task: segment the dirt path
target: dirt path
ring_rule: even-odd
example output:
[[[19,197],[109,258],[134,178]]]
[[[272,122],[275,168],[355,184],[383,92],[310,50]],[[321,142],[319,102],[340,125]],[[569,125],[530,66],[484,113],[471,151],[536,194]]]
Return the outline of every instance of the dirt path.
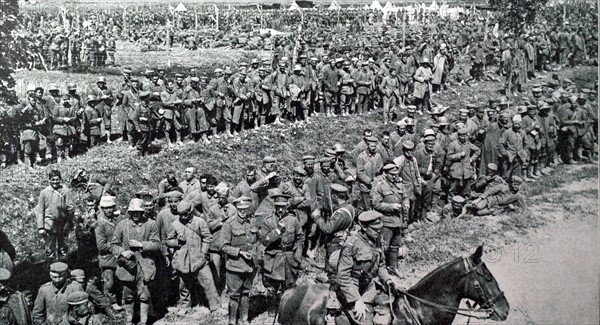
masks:
[[[498,281],[512,307],[506,324],[599,324],[599,259],[597,179],[584,179],[554,190],[546,194],[545,202],[531,206],[532,212],[556,221],[519,243],[505,247],[499,254],[487,256],[487,265]],[[466,318],[457,318],[454,324],[467,324]],[[471,321],[470,324],[490,324],[494,322]]]

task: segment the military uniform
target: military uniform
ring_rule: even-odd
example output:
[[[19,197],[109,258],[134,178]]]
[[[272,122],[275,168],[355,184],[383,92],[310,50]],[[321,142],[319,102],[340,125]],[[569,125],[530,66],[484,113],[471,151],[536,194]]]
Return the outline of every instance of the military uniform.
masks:
[[[255,275],[255,267],[252,259],[249,260],[240,255],[240,251],[253,252],[258,241],[258,229],[254,223],[247,217],[243,220],[240,216],[235,216],[224,223],[221,234],[223,242],[222,251],[227,255],[226,268],[226,280],[229,293],[229,325],[237,324],[238,314],[239,311],[239,319],[243,322],[248,320],[249,300],[249,295]]]
[[[38,325],[58,325],[66,314],[68,309],[68,297],[71,293],[84,290],[78,282],[66,282],[61,288],[57,288],[52,282],[48,282],[40,287],[36,298],[32,312],[33,324]],[[59,274],[64,273],[67,271],[68,266],[63,263],[53,263],[50,268],[50,272]]]

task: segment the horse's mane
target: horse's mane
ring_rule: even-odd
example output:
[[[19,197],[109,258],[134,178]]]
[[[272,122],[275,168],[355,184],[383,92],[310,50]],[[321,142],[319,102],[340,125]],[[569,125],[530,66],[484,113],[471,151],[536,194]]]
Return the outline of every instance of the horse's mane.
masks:
[[[438,267],[432,271],[430,272],[422,278],[415,284],[409,288],[409,290],[413,290],[418,288],[431,281],[435,278],[437,278],[439,273],[445,270],[459,261],[460,261],[464,258],[460,257],[459,257]]]

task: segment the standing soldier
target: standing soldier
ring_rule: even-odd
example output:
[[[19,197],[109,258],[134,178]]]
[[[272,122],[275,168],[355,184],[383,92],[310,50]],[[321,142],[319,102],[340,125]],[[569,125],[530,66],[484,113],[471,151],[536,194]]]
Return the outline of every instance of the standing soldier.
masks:
[[[187,201],[181,201],[177,206],[177,211],[179,218],[172,223],[167,239],[167,246],[174,249],[172,266],[179,276],[179,301],[180,315],[184,314],[192,305],[191,293],[195,291],[197,281],[203,289],[212,314],[224,315],[224,311],[220,307],[219,299],[208,260],[208,252],[209,246],[213,238],[208,228],[206,221],[193,215],[194,210],[192,204]]]
[[[270,81],[271,85],[272,95],[271,97],[272,103],[270,114],[275,118],[275,124],[281,124],[280,117],[289,111],[288,104],[289,93],[287,89],[288,81],[288,73],[286,69],[286,63],[282,61],[283,62],[279,62],[279,69],[272,73]]]
[[[384,76],[381,82],[380,87],[381,92],[383,96],[383,103],[384,125],[391,121],[399,103],[401,98],[400,87],[400,82],[397,76],[396,70],[392,68],[390,71],[389,75]]]
[[[419,212],[422,207],[422,187],[427,185],[427,182],[422,179],[419,170],[418,160],[414,157],[413,152],[415,146],[414,142],[410,140],[407,140],[402,143],[403,150],[403,154],[394,159],[394,163],[399,167],[399,178],[401,179],[404,186],[406,196],[409,200],[410,208],[409,212],[407,216],[407,221],[411,223],[417,221],[419,216]]]
[[[446,162],[448,166],[449,174],[449,189],[448,198],[458,195],[469,196],[471,189],[471,184],[475,175],[474,163],[480,155],[480,149],[468,140],[468,129],[464,128],[458,130],[458,138],[449,144],[446,155]]]
[[[377,147],[378,139],[372,135],[364,139],[367,143],[367,150],[366,150],[359,154],[356,162],[357,176],[359,184],[358,183],[358,188],[361,194],[361,206],[364,211],[371,209],[371,201],[370,192],[375,178],[383,165],[383,162],[381,156],[377,151]]]
[[[67,93],[61,96],[62,101],[61,105],[54,106],[53,115],[53,119],[54,123],[53,132],[56,138],[57,153],[58,157],[57,158],[59,163],[63,158],[70,159],[71,146],[75,135],[75,125],[77,118],[77,113],[71,105],[71,98]]]
[[[161,101],[163,106],[164,112],[161,116],[163,123],[164,136],[167,140],[169,146],[172,146],[175,141],[180,142],[182,141],[177,129],[179,125],[178,121],[179,117],[179,106],[182,102],[181,94],[177,91],[173,80],[168,80],[166,84],[166,88],[160,95]]]
[[[150,293],[148,287],[149,283],[154,279],[157,270],[154,261],[150,260],[151,253],[160,251],[160,239],[155,221],[146,219],[144,215],[145,210],[141,199],[134,198],[130,201],[127,212],[130,217],[118,223],[115,229],[113,238],[110,243],[112,252],[117,259],[117,266],[116,275],[123,285],[122,299],[125,312],[125,319],[127,324],[131,324],[134,316],[134,302],[138,299],[140,308],[139,318],[142,325],[147,324],[150,304]]]
[[[356,83],[352,76],[351,69],[351,65],[349,61],[344,61],[343,67],[340,71],[340,77],[339,81],[340,85],[340,106],[341,114],[345,116],[349,116],[354,110],[356,94],[355,93]]]
[[[290,101],[291,121],[295,122],[304,120],[307,116],[305,116],[306,112],[306,106],[305,106],[308,87],[307,81],[302,73],[302,66],[298,64],[293,67],[293,74],[289,76],[288,81],[287,79],[290,96],[289,99]]]
[[[320,231],[324,234],[321,241],[325,243],[325,268],[330,284],[330,292],[327,307],[329,309],[337,309],[340,307],[335,292],[338,290],[339,286],[335,278],[336,269],[339,258],[339,253],[344,243],[348,236],[356,215],[356,209],[352,206],[348,200],[349,191],[347,187],[339,184],[330,184],[331,194],[331,207],[334,212],[330,216],[325,217],[320,213],[315,215],[314,221]]]
[[[44,243],[46,254],[50,257],[66,256],[68,248],[66,241],[70,224],[72,223],[75,209],[72,194],[67,187],[61,184],[61,173],[57,170],[51,170],[49,174],[49,179],[50,185],[41,191],[39,196],[37,205],[34,211],[36,216],[37,226],[40,235],[44,237]]]
[[[100,113],[103,118],[102,122],[104,127],[104,131],[107,138],[107,142],[111,143],[110,142],[111,118],[114,96],[112,90],[106,86],[106,82],[105,78],[101,76],[98,79],[95,86],[91,87],[90,94],[95,96],[98,101],[95,107]]]
[[[134,130],[138,136],[138,140],[136,146],[138,153],[142,156],[144,156],[148,150],[151,140],[152,122],[152,112],[149,106],[150,93],[146,91],[142,91],[140,94],[140,102],[134,104],[134,106],[129,118],[132,122]]]
[[[183,124],[188,126],[189,134],[189,141],[192,142],[196,141],[199,137],[198,122],[198,115],[200,112],[204,115],[204,109],[200,107],[201,101],[201,97],[200,93],[201,89],[200,90],[198,86],[200,79],[197,77],[192,77],[188,86],[186,86],[183,95],[183,103],[182,101],[183,109]]]
[[[391,290],[393,285],[390,275],[385,266],[383,249],[380,242],[380,232],[384,224],[381,220],[383,216],[378,211],[366,211],[359,215],[358,220],[361,227],[359,234],[350,236],[346,241],[341,251],[337,269],[337,278],[340,288],[338,292],[338,296],[342,304],[345,313],[340,316],[340,321],[347,317],[352,319],[353,324],[372,324],[373,318],[372,310],[377,294],[376,283],[378,279]],[[385,308],[387,306],[377,306]]]
[[[271,94],[270,96],[271,87],[270,78],[268,78],[267,70],[263,67],[258,68],[258,77],[252,82],[255,86],[255,96],[257,107],[257,114],[259,115],[257,120],[255,126],[262,126],[266,125],[267,120],[267,116],[270,115],[271,101]]]
[[[83,289],[78,282],[67,280],[68,274],[68,265],[61,262],[57,262],[50,265],[50,277],[51,281],[45,284],[40,287],[32,310],[33,324],[40,325],[48,325],[61,324],[63,317],[67,314],[68,306],[68,297],[71,293],[80,291],[83,292]]]
[[[384,172],[382,176],[373,187],[370,193],[374,210],[382,214],[381,219],[383,223],[382,233],[383,249],[386,253],[387,263],[391,271],[400,277],[398,267],[398,260],[403,243],[402,236],[408,225],[408,214],[410,207],[409,197],[404,192],[404,186],[399,175],[400,169],[396,164],[388,164],[383,167]]]
[[[222,250],[227,256],[226,267],[226,280],[229,293],[229,325],[234,325],[238,324],[249,325],[248,314],[250,305],[249,300],[249,295],[255,275],[254,252],[258,239],[258,229],[252,221],[256,220],[247,214],[247,210],[250,206],[251,198],[242,196],[235,200],[234,203],[237,211],[235,216],[226,221],[223,225],[222,234],[223,245]]]
[[[266,288],[269,295],[273,298],[275,303],[271,306],[277,306],[281,296],[285,290],[295,285],[298,275],[298,271],[301,265],[304,240],[304,233],[300,222],[294,213],[288,210],[290,197],[289,195],[281,194],[271,196],[275,206],[275,210],[273,214],[264,218],[259,226],[259,235],[261,243],[265,246],[265,255],[263,261],[263,283]]]
[[[115,211],[116,205],[116,198],[113,196],[101,196],[99,205],[101,210],[99,214],[96,228],[94,229],[96,241],[96,245],[99,253],[98,259],[103,283],[103,293],[109,300],[115,310],[123,309],[117,304],[117,296],[115,290],[115,273],[117,266],[117,258],[112,254],[110,244],[114,234],[115,227],[122,219],[121,215]]]
[[[522,166],[527,162],[527,154],[524,148],[524,141],[521,129],[522,120],[520,115],[514,115],[512,122],[512,127],[505,130],[502,134],[497,144],[500,155],[498,160],[502,162],[503,168],[500,169],[505,173],[501,176],[507,181],[511,179],[515,176],[521,176]]]
[[[418,68],[413,77],[414,81],[414,90],[413,94],[416,103],[417,109],[421,112],[430,110],[430,96],[432,93],[432,88],[431,81],[433,78],[433,74],[431,70],[431,65],[427,57],[423,57],[421,61],[421,66]]]
[[[91,94],[87,96],[86,102],[87,104],[84,110],[85,121],[84,126],[84,133],[87,139],[87,147],[93,147],[99,144],[100,138],[102,134],[101,131],[101,125],[103,121],[103,115],[104,111],[100,111],[98,108],[99,101],[97,99],[95,95]]]
[[[39,154],[40,146],[40,129],[44,123],[43,108],[37,101],[35,97],[27,97],[28,104],[23,108],[18,116],[19,120],[18,124],[20,128],[20,142],[23,153],[24,160],[27,167],[33,167],[36,162],[41,161],[41,158]]]
[[[321,80],[323,84],[324,100],[324,112],[329,116],[334,115],[338,111],[339,97],[339,82],[341,78],[341,75],[338,68],[338,61],[331,57],[329,65],[324,65],[321,72],[322,76]],[[343,59],[339,59],[339,64],[343,63]]]
[[[352,76],[355,81],[357,86],[356,111],[357,114],[363,114],[367,112],[369,108],[369,99],[371,91],[372,80],[372,76],[368,68],[368,63],[369,62],[365,61],[361,63],[361,68],[356,70]]]
[[[233,134],[238,136],[238,132],[242,132],[248,123],[243,123],[249,121],[248,117],[252,110],[251,104],[253,91],[251,85],[248,81],[246,71],[243,69],[239,71],[240,77],[232,81],[232,88],[235,99],[233,100],[232,123]]]

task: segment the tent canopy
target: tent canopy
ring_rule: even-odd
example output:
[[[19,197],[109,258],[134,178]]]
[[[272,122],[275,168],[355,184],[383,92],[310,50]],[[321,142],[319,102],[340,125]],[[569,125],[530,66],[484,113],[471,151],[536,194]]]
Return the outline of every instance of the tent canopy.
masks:
[[[373,10],[382,10],[383,8],[379,2],[380,1],[374,0],[372,4],[370,5],[370,9]]]
[[[187,8],[183,5],[184,4],[180,2],[175,9],[176,12],[183,12],[187,11]]]
[[[328,8],[330,10],[337,10],[341,9],[341,6],[334,0]]]
[[[291,6],[290,6],[288,10],[301,10],[300,6],[294,1]]]

